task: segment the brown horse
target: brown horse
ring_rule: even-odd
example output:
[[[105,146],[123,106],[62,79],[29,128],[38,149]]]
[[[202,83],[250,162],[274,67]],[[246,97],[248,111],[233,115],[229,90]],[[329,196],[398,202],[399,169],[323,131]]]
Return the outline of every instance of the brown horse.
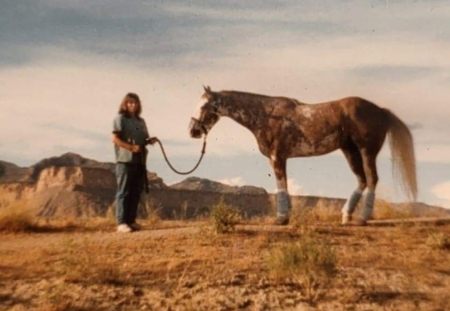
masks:
[[[313,105],[302,103],[292,98],[267,96],[242,92],[230,91],[213,92],[209,87],[204,87],[205,91],[201,98],[201,103],[196,114],[192,119],[189,128],[191,137],[199,138],[207,134],[222,116],[229,117],[250,130],[256,138],[261,153],[268,158],[276,176],[277,190],[277,218],[274,224],[283,225],[289,224],[290,199],[287,191],[286,162],[288,158],[313,156],[327,154],[337,149],[341,149],[358,181],[358,186],[347,201],[342,210],[344,224],[350,221],[363,192],[367,188],[364,198],[363,209],[359,223],[364,225],[372,214],[375,197],[375,190],[378,180],[376,159],[388,133],[392,155],[394,178],[399,176],[402,188],[411,199],[416,199],[417,191],[415,159],[412,135],[405,124],[391,112],[359,97],[351,97]]]

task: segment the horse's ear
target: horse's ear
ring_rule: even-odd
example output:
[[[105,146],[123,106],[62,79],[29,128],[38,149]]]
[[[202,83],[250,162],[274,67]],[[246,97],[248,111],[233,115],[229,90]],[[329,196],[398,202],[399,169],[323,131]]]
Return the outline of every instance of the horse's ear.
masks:
[[[203,84],[203,87],[206,93],[211,93],[211,88],[208,86],[205,87]]]

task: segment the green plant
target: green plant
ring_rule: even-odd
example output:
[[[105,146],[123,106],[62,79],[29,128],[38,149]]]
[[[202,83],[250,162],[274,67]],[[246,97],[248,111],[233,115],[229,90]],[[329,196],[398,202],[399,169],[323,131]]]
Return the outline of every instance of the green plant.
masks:
[[[297,242],[290,242],[284,243],[271,250],[268,259],[268,267],[272,275],[278,279],[291,279],[298,283],[303,287],[304,293],[308,301],[313,302],[323,293],[323,290],[329,286],[333,277],[337,274],[337,258],[335,250],[329,245],[320,241],[313,236],[309,235],[303,237]]]
[[[233,206],[229,205],[225,203],[223,197],[222,197],[218,203],[211,208],[211,216],[213,223],[214,229],[216,233],[226,233],[231,232],[235,230],[235,226],[239,219],[239,209]]]

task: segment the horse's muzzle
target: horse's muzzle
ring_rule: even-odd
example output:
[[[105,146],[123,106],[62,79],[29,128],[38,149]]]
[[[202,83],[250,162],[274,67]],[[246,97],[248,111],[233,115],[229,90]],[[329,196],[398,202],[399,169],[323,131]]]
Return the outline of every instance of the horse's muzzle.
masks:
[[[190,136],[193,138],[201,138],[202,136],[202,134],[206,134],[205,128],[204,127],[197,119],[193,118],[191,118],[191,123],[190,121],[189,128]]]
[[[202,132],[200,130],[196,129],[191,129],[190,134],[191,137],[194,138],[201,138],[202,136]]]

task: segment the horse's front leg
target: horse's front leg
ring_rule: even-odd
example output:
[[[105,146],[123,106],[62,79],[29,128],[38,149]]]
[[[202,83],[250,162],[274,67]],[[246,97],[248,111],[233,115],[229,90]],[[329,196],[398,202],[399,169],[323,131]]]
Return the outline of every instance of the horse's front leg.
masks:
[[[291,203],[287,187],[286,166],[286,159],[273,156],[270,159],[270,163],[273,169],[276,178],[277,192],[277,217],[273,225],[287,225],[289,222],[289,214],[291,207]]]

